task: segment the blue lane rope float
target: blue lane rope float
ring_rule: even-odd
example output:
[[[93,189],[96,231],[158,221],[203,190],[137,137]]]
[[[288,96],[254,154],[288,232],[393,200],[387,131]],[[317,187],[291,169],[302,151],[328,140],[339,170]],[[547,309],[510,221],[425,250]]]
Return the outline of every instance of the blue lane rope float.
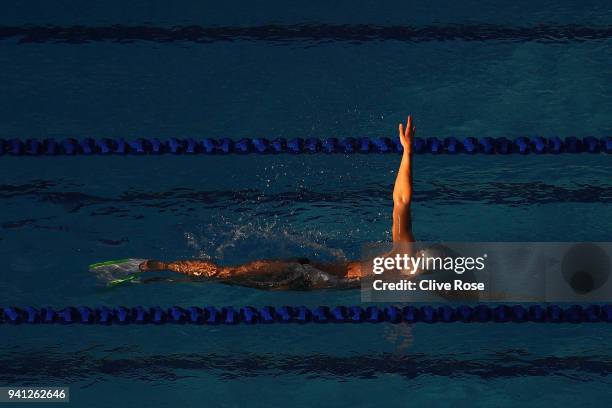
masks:
[[[227,138],[216,139],[172,138],[168,139],[146,138],[127,140],[122,138],[112,139],[93,139],[89,138],[80,140],[70,138],[61,140],[49,139],[18,139],[0,140],[0,155],[24,156],[65,155],[141,155],[176,154],[182,155],[207,154],[272,154],[287,153],[291,154],[336,153],[346,154],[357,153],[397,153],[403,150],[398,138],[349,138],[344,139],[332,138],[323,139],[311,138],[304,139],[300,138],[284,139],[245,138],[234,140]],[[569,137],[562,139],[558,137],[520,137],[513,140],[503,137],[494,138],[490,137],[477,138],[471,137],[460,139],[453,137],[439,139],[434,137],[426,138],[415,138],[413,151],[418,154],[517,154],[612,153],[612,136],[598,138],[590,136],[585,138]]]
[[[376,306],[338,306],[334,307],[322,306],[311,308],[303,306],[263,307],[259,308],[248,306],[237,309],[230,307],[184,307],[175,306],[168,308],[135,306],[137,307],[100,307],[72,306],[57,310],[50,307],[37,308],[31,307],[6,307],[0,309],[0,324],[87,324],[91,325],[162,324],[230,325],[243,324],[300,323],[407,323],[450,323],[454,322],[473,323],[523,323],[527,322],[540,323],[612,323],[612,304],[580,306],[536,305],[528,306],[514,305],[438,306],[408,306],[401,308],[393,306],[380,307]]]

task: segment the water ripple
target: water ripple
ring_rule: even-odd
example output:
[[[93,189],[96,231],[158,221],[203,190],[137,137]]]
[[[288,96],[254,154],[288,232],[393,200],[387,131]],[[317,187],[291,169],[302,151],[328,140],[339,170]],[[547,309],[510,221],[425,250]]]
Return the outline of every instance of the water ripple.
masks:
[[[196,26],[177,26],[167,27],[159,26],[137,25],[83,26],[78,25],[68,26],[44,25],[0,26],[0,39],[16,39],[21,43],[34,43],[57,42],[76,44],[105,41],[124,43],[143,41],[164,43],[181,42],[212,43],[222,41],[228,42],[241,40],[264,41],[275,43],[298,42],[316,43],[337,42],[348,42],[357,44],[374,41],[394,40],[408,42],[447,41],[485,41],[563,43],[612,39],[612,26],[552,25],[542,24],[533,26],[519,27],[484,24],[413,26],[404,25],[386,26],[363,24],[344,25],[322,24],[306,24],[288,25],[270,24],[256,26],[224,26],[218,27]]]
[[[63,206],[70,212],[75,212],[88,207],[96,207],[90,215],[103,215],[123,213],[129,211],[123,206],[132,205],[157,210],[161,212],[178,210],[188,205],[215,209],[232,208],[236,211],[241,211],[240,206],[247,204],[251,207],[270,205],[276,211],[281,211],[291,205],[307,204],[324,207],[343,205],[353,208],[361,208],[368,205],[387,205],[391,199],[392,185],[377,184],[363,188],[340,191],[319,191],[303,188],[290,191],[270,192],[252,188],[236,190],[210,190],[204,191],[185,188],[179,188],[166,191],[153,191],[130,189],[115,197],[104,197],[80,192],[51,190],[54,184],[39,182],[20,185],[0,185],[0,200],[14,200],[19,197]],[[575,203],[609,203],[612,199],[612,185],[597,185],[575,184],[564,186],[549,184],[542,182],[491,182],[487,183],[469,182],[440,183],[432,182],[414,192],[414,201],[431,205],[450,205],[470,202],[514,206],[528,206],[536,204]],[[186,210],[193,211],[193,206]]]
[[[119,377],[148,381],[157,381],[161,379],[172,381],[194,376],[193,371],[216,375],[222,379],[234,379],[265,376],[297,375],[343,381],[350,379],[373,379],[390,373],[409,379],[425,376],[458,377],[476,377],[484,380],[505,379],[515,377],[538,377],[555,376],[584,381],[600,381],[612,371],[612,359],[606,355],[537,356],[521,350],[508,350],[470,358],[466,356],[418,354],[398,355],[391,353],[368,355],[355,355],[342,357],[322,354],[302,355],[290,355],[277,353],[199,354],[136,355],[128,358],[96,357],[87,352],[61,353],[54,352],[14,354],[0,358],[1,373],[0,382],[17,385],[37,380],[46,383],[82,381],[88,378],[97,378],[101,374],[109,376],[108,380]]]

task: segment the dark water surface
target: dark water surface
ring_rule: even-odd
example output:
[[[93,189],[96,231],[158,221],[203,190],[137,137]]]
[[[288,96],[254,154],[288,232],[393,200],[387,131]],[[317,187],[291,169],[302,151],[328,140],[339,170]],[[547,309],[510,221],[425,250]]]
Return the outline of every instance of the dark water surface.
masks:
[[[279,2],[103,2],[87,5],[74,1],[9,1],[0,6],[0,137],[306,137],[395,135],[397,123],[413,113],[421,136],[602,136],[612,134],[612,10],[605,2],[521,1],[503,6],[479,2]],[[2,304],[33,305],[307,305],[359,303],[359,292],[273,293],[205,283],[152,283],[102,289],[86,268],[91,262],[124,257],[176,258],[207,257],[227,264],[265,257],[305,256],[329,260],[358,257],[362,243],[389,240],[392,185],[398,156],[316,156],[140,157],[0,157],[0,243]],[[603,325],[454,325],[390,326],[125,327],[1,327],[0,382],[7,385],[69,385],[74,406],[194,405],[221,406],[423,406],[602,406],[610,397],[610,329]],[[416,238],[427,241],[612,241],[612,167],[606,155],[512,157],[416,156],[414,226]]]

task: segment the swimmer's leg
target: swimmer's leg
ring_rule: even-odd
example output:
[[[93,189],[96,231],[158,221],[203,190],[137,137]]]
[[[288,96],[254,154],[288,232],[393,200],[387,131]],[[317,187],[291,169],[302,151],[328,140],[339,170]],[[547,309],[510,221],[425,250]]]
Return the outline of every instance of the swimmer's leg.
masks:
[[[211,261],[203,260],[181,260],[170,262],[166,262],[155,260],[148,260],[141,263],[139,267],[141,271],[170,271],[183,274],[194,277],[225,279],[241,276],[253,276],[265,274],[273,274],[284,269],[295,261],[271,260],[259,260],[236,266],[220,266]]]
[[[211,278],[219,276],[223,273],[226,274],[225,268],[217,265],[211,261],[203,260],[183,260],[171,262],[166,262],[155,260],[146,260],[139,265],[139,270],[143,272],[154,271],[170,271],[194,277]]]
[[[169,262],[150,260],[144,262],[139,266],[143,272],[150,271],[170,271],[187,275],[192,277],[209,279],[225,283],[270,290],[313,289],[323,288],[326,275],[332,276],[336,273],[345,273],[346,269],[341,267],[331,267],[327,270],[318,269],[310,265],[308,261],[304,259],[294,260],[259,260],[236,266],[221,266],[207,260],[189,260]],[[328,283],[334,279],[328,279]]]

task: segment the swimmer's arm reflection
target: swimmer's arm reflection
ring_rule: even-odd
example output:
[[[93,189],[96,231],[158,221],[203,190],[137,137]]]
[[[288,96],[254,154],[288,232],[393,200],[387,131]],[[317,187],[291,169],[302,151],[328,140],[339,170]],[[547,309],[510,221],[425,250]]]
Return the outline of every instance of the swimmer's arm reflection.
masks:
[[[222,282],[266,289],[314,289],[358,285],[359,280],[370,273],[362,269],[360,262],[348,262],[332,264],[312,262],[303,260],[259,260],[236,266],[221,266],[206,260],[181,260],[170,262],[151,260],[143,262],[140,266],[140,271],[170,271],[196,277],[211,278]],[[412,229],[411,207],[413,186],[412,167],[412,149],[413,139],[416,129],[410,116],[408,116],[406,125],[399,124],[399,138],[404,150],[393,189],[393,217],[392,234],[395,251],[398,245],[404,248],[415,241]]]

